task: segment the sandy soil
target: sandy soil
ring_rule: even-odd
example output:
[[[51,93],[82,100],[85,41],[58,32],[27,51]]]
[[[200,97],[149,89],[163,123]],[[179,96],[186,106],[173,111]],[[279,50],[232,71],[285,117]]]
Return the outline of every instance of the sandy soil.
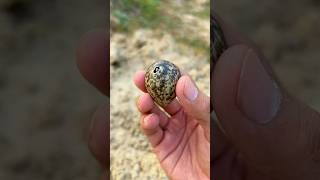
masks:
[[[5,180],[41,180],[45,179],[50,180],[72,179],[85,180],[98,179],[102,171],[88,149],[86,143],[86,129],[89,125],[89,120],[96,107],[104,101],[103,97],[81,77],[75,65],[75,59],[74,52],[77,42],[83,33],[103,25],[106,21],[105,10],[105,1],[99,0],[92,1],[80,0],[58,0],[54,1],[26,0],[0,0],[0,118],[0,179]]]
[[[200,89],[209,95],[209,68],[208,53],[201,51],[194,47],[177,42],[176,35],[176,30],[167,30],[158,28],[154,29],[149,29],[139,28],[128,34],[113,31],[111,35],[110,53],[111,69],[111,152],[111,171],[113,179],[168,179],[160,168],[156,158],[152,152],[147,140],[139,128],[139,114],[135,106],[136,99],[141,93],[134,85],[132,81],[133,76],[136,71],[144,69],[150,64],[158,58],[170,60],[177,65],[184,71],[188,73],[194,78]],[[191,14],[185,13],[179,15],[180,22],[178,31],[185,36],[191,36],[205,43],[209,48],[209,17],[206,19],[197,17]],[[192,1],[194,8],[205,9],[203,2]]]

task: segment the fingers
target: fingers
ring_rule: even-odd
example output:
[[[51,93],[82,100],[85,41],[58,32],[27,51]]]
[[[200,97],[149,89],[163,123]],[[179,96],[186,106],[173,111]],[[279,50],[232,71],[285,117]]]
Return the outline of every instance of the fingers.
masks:
[[[228,49],[221,57],[216,66],[212,81],[214,89],[213,94],[213,102],[218,119],[228,139],[241,153],[250,166],[254,166],[264,173],[273,174],[273,178],[292,179],[303,179],[317,172],[318,165],[313,164],[320,159],[320,147],[318,142],[320,142],[320,117],[318,113],[297,100],[286,93],[275,79],[272,73],[264,64],[260,57],[252,48],[245,45],[235,45]],[[308,169],[302,168],[303,167],[308,167]]]
[[[109,55],[107,54],[109,51],[107,46],[109,45],[105,31],[101,30],[102,31],[97,31],[88,33],[82,38],[77,48],[77,54],[76,58],[78,67],[82,75],[94,86],[101,92],[109,97],[109,72],[108,59]],[[109,109],[106,104],[97,110],[93,117],[91,121],[91,126],[89,132],[89,137],[88,144],[90,149],[100,163],[107,169],[109,169],[109,118]]]
[[[210,98],[200,91],[196,86],[189,76],[185,75],[184,75],[177,81],[176,92],[177,96],[181,105],[187,113],[187,114],[196,119],[197,119],[200,124],[205,130],[207,138],[210,138]]]
[[[145,76],[145,71],[138,71],[134,76],[133,80],[136,86],[142,91],[146,93],[147,93],[144,80]],[[181,110],[181,106],[179,102],[175,99],[165,107],[164,108],[165,111],[172,116],[176,114]]]
[[[109,169],[109,143],[110,145],[109,138],[109,109],[106,103],[105,105],[101,106],[95,113],[91,121],[91,125],[89,131],[89,137],[88,141],[89,147],[91,151],[99,162],[101,163],[101,165],[107,169]]]
[[[144,82],[145,76],[145,71],[137,71],[139,72],[135,72],[137,73],[135,74],[133,79],[136,86],[142,91],[146,93],[147,91],[145,85],[145,80]]]
[[[151,97],[148,93],[145,93],[141,96],[140,96],[137,102],[137,107],[141,114],[141,118],[140,125],[143,132],[147,137],[150,143],[153,147],[156,147],[161,141],[164,134],[163,129],[161,128],[165,128],[167,125],[169,120],[166,114],[157,107],[154,103]]]
[[[169,120],[167,115],[161,110],[160,110],[158,106],[155,105],[151,97],[148,93],[145,93],[141,96],[140,96],[137,102],[137,107],[141,114],[145,115],[147,114],[151,114],[153,113],[157,115],[159,119],[160,123],[159,121],[161,127],[165,128]]]
[[[165,111],[172,116],[176,115],[177,114],[182,110],[182,106],[181,105],[178,101],[179,100],[175,99],[171,102],[165,107],[164,108]]]
[[[153,114],[143,115],[141,117],[141,128],[143,132],[147,137],[152,146],[155,147],[160,143],[164,135],[164,133],[160,126],[160,122],[159,117],[157,114],[151,113]]]
[[[108,56],[109,50],[109,45],[105,31],[101,30],[101,31],[90,32],[85,35],[81,40],[77,48],[77,64],[80,71],[83,76],[94,86],[100,91],[109,97],[109,86],[110,88],[109,79],[109,54]]]

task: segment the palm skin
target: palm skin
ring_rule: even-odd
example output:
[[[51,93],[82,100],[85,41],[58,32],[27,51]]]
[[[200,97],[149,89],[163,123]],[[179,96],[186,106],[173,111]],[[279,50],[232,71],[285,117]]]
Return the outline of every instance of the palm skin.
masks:
[[[139,72],[134,76],[134,81],[137,87],[145,93],[138,99],[137,106],[142,116],[141,119],[141,129],[147,137],[163,169],[170,179],[177,180],[210,179],[210,147],[209,132],[205,131],[205,128],[200,124],[198,119],[191,116],[186,112],[183,105],[181,105],[178,99],[173,100],[169,105],[162,110],[156,105],[151,97],[147,92],[144,85],[144,72]]]
[[[228,147],[223,150],[220,154],[213,158],[211,170],[212,171],[212,175],[214,179],[229,180],[253,180],[257,179],[262,180],[268,180],[257,173],[253,173],[257,171],[256,170],[247,168],[244,162],[240,157],[238,152],[232,148]],[[251,175],[248,175],[250,171]]]
[[[210,148],[210,144],[208,140],[205,136],[203,128],[199,124],[196,120],[189,116],[182,109],[170,118],[167,127],[164,128],[163,133],[163,139],[153,148],[163,168],[169,177],[173,179],[208,179],[209,166]]]

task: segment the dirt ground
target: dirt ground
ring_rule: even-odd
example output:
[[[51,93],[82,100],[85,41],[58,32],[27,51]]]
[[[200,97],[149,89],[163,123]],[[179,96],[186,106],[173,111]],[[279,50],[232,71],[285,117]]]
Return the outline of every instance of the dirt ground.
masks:
[[[86,129],[89,125],[89,120],[96,107],[106,100],[82,78],[75,65],[75,47],[82,34],[95,28],[103,27],[106,21],[105,0],[88,1],[84,0],[0,0],[0,140],[0,180],[57,180],[68,179],[89,180],[98,179],[102,172],[98,164],[89,151],[86,144]]]
[[[190,12],[183,12],[186,5],[169,3],[160,5],[165,7],[169,19],[176,20],[172,23],[178,23],[179,28],[175,29],[164,28],[160,25],[155,28],[137,28],[129,32],[121,32],[117,31],[118,22],[114,20],[112,25],[111,42],[110,46],[111,78],[111,143],[110,147],[111,151],[111,175],[114,180],[139,179],[168,179],[159,166],[158,162],[151,149],[145,137],[140,130],[139,121],[139,114],[135,106],[136,99],[142,92],[135,87],[132,80],[133,76],[136,71],[146,69],[146,67],[157,59],[164,59],[169,60],[174,63],[184,71],[190,74],[195,80],[200,89],[209,95],[209,72],[210,68],[209,61],[209,53],[203,49],[201,50],[193,44],[187,44],[182,42],[189,42],[188,40],[181,42],[178,36],[188,37],[192,40],[197,40],[198,44],[203,44],[209,49],[210,28],[209,17],[199,17]],[[206,6],[209,1],[189,1],[191,6],[197,11],[206,11]]]
[[[320,2],[313,0],[304,1],[294,0],[284,0],[280,1],[274,0],[263,1],[247,0],[217,0],[214,7],[217,13],[230,24],[248,37],[254,40],[263,51],[268,59],[272,64],[281,81],[287,90],[316,109],[320,111],[320,78],[319,74],[320,64],[320,38],[319,34],[320,26]]]

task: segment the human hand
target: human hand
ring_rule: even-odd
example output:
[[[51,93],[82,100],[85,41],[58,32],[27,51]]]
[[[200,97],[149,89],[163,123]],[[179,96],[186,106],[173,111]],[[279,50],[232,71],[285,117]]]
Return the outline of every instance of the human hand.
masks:
[[[176,93],[178,100],[174,99],[168,106],[164,107],[166,113],[159,108],[154,102],[150,95],[146,91],[144,80],[145,75],[145,71],[138,71],[134,77],[134,82],[139,89],[145,93],[140,96],[137,102],[137,107],[141,114],[141,129],[147,137],[163,169],[170,178],[175,180],[196,179],[210,179],[210,131],[210,99],[197,88],[189,76],[184,75],[178,80],[176,88]]]
[[[109,57],[107,53],[109,50],[109,44],[106,36],[106,32],[102,30],[102,31],[91,32],[86,34],[82,39],[77,49],[77,64],[80,71],[84,78],[95,87],[103,94],[107,97],[106,102],[109,97],[109,89],[110,85],[109,78],[109,70],[108,65]],[[109,179],[109,113],[109,109],[108,102],[97,109],[91,120],[91,126],[89,132],[88,144],[91,151],[102,166],[105,169],[106,173],[104,173],[102,179],[107,180]]]
[[[221,128],[216,124],[212,123],[213,139],[213,147],[211,155],[211,171],[214,179],[225,180],[294,180],[309,179],[311,180],[320,179],[320,114],[289,94],[281,85],[273,72],[271,67],[262,54],[251,42],[229,27],[219,19],[220,24],[222,28],[229,48],[224,52],[217,63],[211,78],[211,94],[213,97],[213,105]]]

